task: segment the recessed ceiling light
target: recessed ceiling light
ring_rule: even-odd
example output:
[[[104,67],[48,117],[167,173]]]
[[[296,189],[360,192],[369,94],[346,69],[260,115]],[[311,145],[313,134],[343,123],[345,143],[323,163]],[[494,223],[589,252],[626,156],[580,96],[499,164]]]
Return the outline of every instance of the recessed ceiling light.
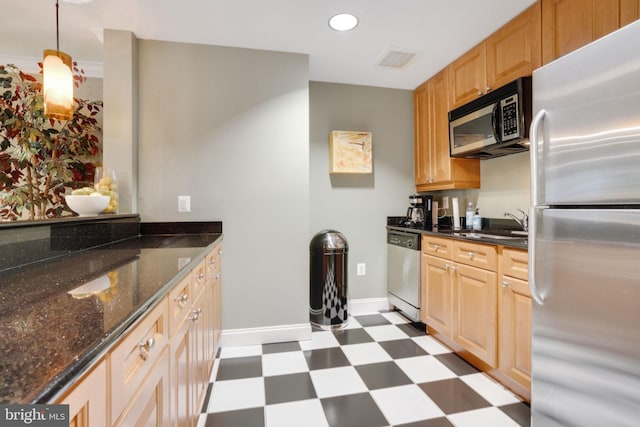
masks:
[[[329,19],[329,26],[333,29],[337,31],[348,31],[354,29],[358,24],[358,18],[352,14],[345,13],[341,14],[337,14]]]

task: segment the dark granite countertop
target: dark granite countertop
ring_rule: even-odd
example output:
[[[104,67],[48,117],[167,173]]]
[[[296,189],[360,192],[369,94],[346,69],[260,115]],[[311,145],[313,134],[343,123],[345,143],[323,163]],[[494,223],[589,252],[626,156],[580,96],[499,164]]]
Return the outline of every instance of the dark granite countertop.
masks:
[[[48,403],[75,378],[87,369],[103,355],[124,331],[167,293],[170,288],[187,274],[222,237],[220,233],[200,233],[190,234],[139,235],[92,247],[88,249],[67,250],[78,245],[77,240],[62,239],[64,244],[51,237],[47,240],[50,250],[55,256],[0,271],[0,403]],[[0,233],[0,258],[7,254],[6,248],[16,249]],[[82,240],[90,237],[84,232],[77,236]],[[104,224],[100,223],[100,230],[104,230]]]
[[[387,229],[396,230],[413,233],[430,235],[474,242],[479,243],[505,246],[520,249],[528,249],[528,237],[521,237],[511,236],[508,231],[497,229],[487,229],[478,231],[468,230],[453,230],[450,228],[444,228],[434,227],[430,229],[419,228],[396,225],[387,225]],[[483,238],[482,234],[487,235],[496,236],[489,238]],[[470,233],[476,236],[472,237],[466,235]],[[500,238],[501,234],[504,238]]]

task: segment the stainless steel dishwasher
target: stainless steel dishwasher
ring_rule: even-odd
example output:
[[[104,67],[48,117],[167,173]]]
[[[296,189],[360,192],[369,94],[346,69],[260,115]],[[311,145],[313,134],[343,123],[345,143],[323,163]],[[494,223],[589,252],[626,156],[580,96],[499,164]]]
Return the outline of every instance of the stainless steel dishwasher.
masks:
[[[414,321],[419,321],[420,299],[420,234],[387,229],[387,275],[388,299],[390,304]]]

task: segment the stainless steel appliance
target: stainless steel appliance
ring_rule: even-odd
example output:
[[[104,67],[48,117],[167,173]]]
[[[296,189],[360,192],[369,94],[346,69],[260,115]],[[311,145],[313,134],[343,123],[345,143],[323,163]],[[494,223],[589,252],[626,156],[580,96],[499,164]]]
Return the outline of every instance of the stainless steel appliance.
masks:
[[[433,197],[425,195],[409,195],[410,205],[407,210],[406,219],[403,225],[410,227],[421,228],[427,228],[432,226],[432,205]]]
[[[389,303],[414,321],[419,321],[420,297],[420,234],[390,229],[387,232],[387,275],[388,297]]]
[[[530,217],[530,270],[529,284],[534,300],[532,318],[532,427],[596,427],[609,426],[624,427],[639,426],[640,419],[640,20],[533,72],[533,106],[535,114],[531,128],[532,207]]]
[[[528,133],[531,116],[531,79],[527,77],[522,77],[467,104],[449,112],[450,152],[452,157],[476,158],[483,159],[498,157],[528,150]]]

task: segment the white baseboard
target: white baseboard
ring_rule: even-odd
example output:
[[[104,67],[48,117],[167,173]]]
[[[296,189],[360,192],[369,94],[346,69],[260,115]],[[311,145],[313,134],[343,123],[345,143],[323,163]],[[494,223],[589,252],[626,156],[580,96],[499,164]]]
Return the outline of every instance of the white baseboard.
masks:
[[[310,323],[301,324],[281,325],[266,327],[237,329],[223,330],[221,334],[221,347],[237,346],[256,345],[281,342],[311,340],[311,331],[312,331]],[[349,302],[349,315],[358,315],[378,312],[388,310],[389,306],[388,300],[385,296],[384,298],[374,298],[351,300]]]
[[[221,334],[221,347],[237,346],[256,345],[281,342],[311,340],[311,326],[309,322],[304,324],[281,325],[266,327],[223,330]]]
[[[381,298],[367,298],[352,300],[349,301],[349,315],[359,315],[379,312],[380,311],[385,311],[390,309],[389,303],[387,297]]]

